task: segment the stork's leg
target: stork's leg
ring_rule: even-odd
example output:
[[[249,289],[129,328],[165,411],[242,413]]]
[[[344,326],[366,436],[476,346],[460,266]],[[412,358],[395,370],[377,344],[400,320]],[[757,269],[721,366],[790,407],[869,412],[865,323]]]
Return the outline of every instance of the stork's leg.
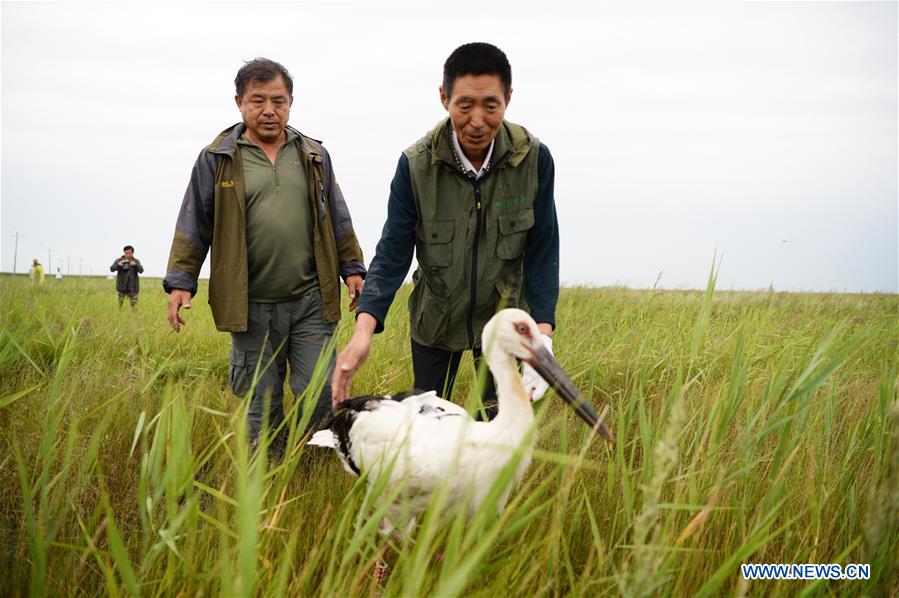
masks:
[[[388,515],[382,518],[379,523],[379,531],[382,535],[390,537],[399,543],[409,539],[414,528],[416,519],[413,517],[409,521],[404,532],[399,530]],[[384,583],[387,577],[389,568],[385,558],[390,545],[385,545],[380,551],[379,557],[374,566],[373,575],[376,581],[380,584]]]
[[[377,584],[381,585],[385,583],[388,575],[388,566],[385,559],[389,546],[386,545],[381,548],[378,560],[376,562],[373,569],[373,576]],[[379,530],[383,535],[388,536],[398,537],[397,531],[391,522],[385,517],[380,520],[379,525]]]
[[[373,570],[373,576],[375,581],[378,585],[382,585],[386,582],[388,574],[388,565],[383,560],[379,559],[376,563]]]

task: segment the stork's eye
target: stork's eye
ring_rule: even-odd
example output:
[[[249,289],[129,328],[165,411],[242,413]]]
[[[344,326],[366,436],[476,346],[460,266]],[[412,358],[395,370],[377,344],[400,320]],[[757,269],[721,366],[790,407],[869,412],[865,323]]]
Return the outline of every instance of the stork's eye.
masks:
[[[520,323],[516,325],[516,329],[519,334],[525,334],[528,332],[528,328],[526,324],[522,323]]]

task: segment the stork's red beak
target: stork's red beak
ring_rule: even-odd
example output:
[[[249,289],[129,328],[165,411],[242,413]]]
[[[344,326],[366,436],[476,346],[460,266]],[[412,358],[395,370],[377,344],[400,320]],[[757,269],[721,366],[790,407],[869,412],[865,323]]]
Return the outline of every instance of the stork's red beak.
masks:
[[[587,400],[582,397],[579,391],[559,364],[548,350],[542,346],[533,350],[533,357],[527,361],[534,369],[556,392],[564,401],[570,405],[577,415],[606,440],[614,446],[615,438]]]

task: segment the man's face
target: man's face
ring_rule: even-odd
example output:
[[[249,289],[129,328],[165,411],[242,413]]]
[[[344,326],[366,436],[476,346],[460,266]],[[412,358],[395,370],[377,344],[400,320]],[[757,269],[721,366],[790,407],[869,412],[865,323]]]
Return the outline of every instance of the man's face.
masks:
[[[492,142],[495,138],[502,123],[508,100],[505,95],[501,79],[498,75],[465,75],[457,78],[453,84],[451,97],[447,96],[445,89],[441,85],[440,90],[441,101],[448,112],[462,149],[470,159],[483,157]]]
[[[133,259],[134,252],[130,249],[124,251],[124,256],[129,260]]]
[[[249,81],[243,96],[235,96],[236,103],[242,115],[243,121],[247,127],[247,134],[251,141],[267,143],[277,142],[280,138],[288,121],[292,98],[288,91],[282,76],[278,76],[267,82]]]

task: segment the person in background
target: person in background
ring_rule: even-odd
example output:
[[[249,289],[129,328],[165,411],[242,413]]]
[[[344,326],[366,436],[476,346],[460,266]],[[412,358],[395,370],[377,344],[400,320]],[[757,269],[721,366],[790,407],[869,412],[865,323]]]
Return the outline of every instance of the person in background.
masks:
[[[55,278],[57,281],[61,281],[63,278],[62,272],[61,271],[61,267],[57,267]]]
[[[366,270],[345,199],[335,177],[331,158],[321,143],[287,125],[293,98],[293,80],[283,64],[259,57],[240,68],[235,79],[235,101],[243,121],[226,129],[202,150],[194,166],[178,219],[163,287],[170,294],[167,319],[176,333],[185,323],[178,310],[190,308],[202,264],[211,248],[209,300],[216,329],[232,333],[229,378],[232,393],[243,397],[253,388],[247,419],[250,440],[256,447],[262,428],[281,429],[269,448],[274,457],[284,450],[287,431],[283,406],[283,388],[288,364],[290,389],[298,396],[305,392],[316,364],[329,345],[340,316],[340,279],[346,281],[351,311],[356,308]],[[318,402],[313,408],[311,421],[316,424],[329,416],[331,401],[330,368]],[[328,362],[333,369],[333,351]]]
[[[418,264],[409,301],[411,351],[416,390],[435,390],[448,399],[463,351],[471,350],[477,363],[482,355],[481,334],[484,326],[499,307],[527,307],[538,325],[544,345],[551,350],[559,285],[559,233],[554,196],[554,163],[548,148],[526,129],[503,119],[512,94],[511,67],[502,50],[488,43],[471,43],[458,47],[445,62],[439,101],[450,116],[402,153],[390,189],[386,222],[364,286],[352,339],[339,355],[333,380],[335,408],[348,397],[351,378],[367,357],[374,334],[383,330],[386,314],[411,265],[414,251]],[[548,385],[527,365],[523,379],[534,400],[541,397]],[[488,418],[496,413],[493,378],[489,375],[483,398]]]
[[[116,287],[118,294],[118,298],[119,308],[121,309],[126,297],[129,299],[132,310],[136,310],[139,292],[139,275],[144,270],[139,260],[134,257],[134,248],[130,245],[126,245],[123,249],[123,255],[115,260],[111,266],[110,271],[116,273]],[[61,278],[61,272],[58,277]]]
[[[45,282],[45,274],[44,269],[36,257],[33,261],[30,272],[30,277],[33,285],[43,286]]]

